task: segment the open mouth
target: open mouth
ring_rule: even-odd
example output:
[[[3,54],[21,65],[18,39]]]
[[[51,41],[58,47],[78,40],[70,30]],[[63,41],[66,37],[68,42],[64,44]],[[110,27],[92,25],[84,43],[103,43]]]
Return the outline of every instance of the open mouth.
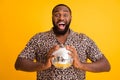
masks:
[[[65,22],[60,22],[58,23],[58,27],[60,30],[64,30],[65,28]]]

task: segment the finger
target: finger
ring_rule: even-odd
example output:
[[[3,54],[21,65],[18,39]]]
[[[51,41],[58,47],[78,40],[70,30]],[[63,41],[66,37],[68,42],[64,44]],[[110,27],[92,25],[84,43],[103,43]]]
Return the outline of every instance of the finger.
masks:
[[[49,55],[47,59],[49,60],[47,61],[50,61],[54,58],[56,57],[53,55]]]
[[[74,52],[75,48],[72,46],[67,45],[66,48],[68,50],[72,52]]]
[[[73,54],[69,53],[67,54],[71,56],[72,59],[74,57]]]
[[[52,47],[49,51],[47,55],[49,58],[52,54],[52,53],[58,49],[59,49],[59,45],[56,45]]]
[[[55,57],[56,56],[52,55],[48,57],[51,59]]]
[[[59,45],[57,45],[53,46],[50,50],[52,52],[58,49],[59,49]]]
[[[70,48],[75,50],[76,48],[72,45],[70,45]]]
[[[61,46],[57,45],[54,47],[54,50],[58,50],[60,47]]]

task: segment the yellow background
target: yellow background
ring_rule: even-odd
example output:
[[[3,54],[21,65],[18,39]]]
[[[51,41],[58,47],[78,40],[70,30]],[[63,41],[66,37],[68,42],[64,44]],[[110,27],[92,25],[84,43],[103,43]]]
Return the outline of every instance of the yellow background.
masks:
[[[106,72],[102,73],[95,73],[87,72],[87,80],[119,80],[120,66],[120,61],[119,63],[120,55],[120,1],[118,0],[0,0],[0,80],[35,80],[36,78],[36,73],[34,72],[28,72],[16,71],[14,68],[14,64],[16,59],[18,55],[25,46],[25,45],[31,37],[35,34],[39,32],[42,32],[51,29],[52,25],[51,17],[51,13],[52,9],[56,4],[63,3],[67,4],[71,8],[73,13],[72,16],[72,20],[71,27],[74,31],[81,32],[86,34],[95,41],[98,46],[108,59],[110,61],[111,67],[111,71],[107,73]]]

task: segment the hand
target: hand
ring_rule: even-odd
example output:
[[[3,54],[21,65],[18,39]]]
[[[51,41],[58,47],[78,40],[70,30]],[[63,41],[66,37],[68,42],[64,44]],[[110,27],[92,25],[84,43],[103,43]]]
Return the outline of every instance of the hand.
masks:
[[[70,54],[73,59],[73,65],[75,68],[79,68],[83,65],[82,64],[79,60],[79,57],[76,50],[74,46],[70,46],[68,44],[66,47],[67,50],[71,51],[71,55],[70,53],[69,56]]]
[[[55,55],[52,55],[53,52],[59,49],[59,45],[56,45],[52,47],[49,51],[47,55],[47,60],[45,66],[46,68],[50,68],[52,64],[52,62],[51,61],[54,56]]]
[[[94,72],[98,72],[109,71],[110,69],[110,65],[108,61],[104,55],[102,58],[95,62],[89,63],[82,63],[79,59],[79,57],[75,48],[76,47],[70,46],[66,46],[66,47],[70,52],[71,50],[71,54],[70,55],[72,56],[73,60],[73,66],[78,69],[86,71]]]

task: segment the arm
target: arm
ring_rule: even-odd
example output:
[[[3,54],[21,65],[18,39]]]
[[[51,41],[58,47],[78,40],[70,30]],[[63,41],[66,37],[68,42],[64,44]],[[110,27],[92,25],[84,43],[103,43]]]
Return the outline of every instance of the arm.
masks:
[[[67,46],[67,49],[71,51],[73,54],[69,54],[72,56],[73,60],[73,65],[75,68],[87,71],[94,72],[101,72],[110,71],[110,65],[108,61],[105,57],[104,54],[101,59],[97,60],[96,62],[86,63],[81,63],[79,60],[79,58],[77,52],[75,48],[70,46]]]
[[[101,59],[95,62],[89,63],[80,63],[80,61],[77,65],[79,70],[80,69],[85,70],[85,71],[96,72],[105,72],[110,71],[110,65],[108,61],[105,57],[104,55]],[[76,67],[76,64],[75,65]]]
[[[30,60],[24,58],[18,57],[15,64],[15,69],[18,70],[27,71],[28,72],[41,71],[49,68],[51,66],[50,62],[51,63],[49,59],[46,64],[41,64],[37,62],[34,62]]]
[[[51,60],[54,56],[51,54],[60,47],[59,46],[54,46],[54,47],[50,49],[47,55],[47,58],[46,63],[41,63],[32,61],[32,60],[20,57],[18,57],[15,63],[15,68],[16,70],[20,70],[29,72],[40,71],[45,70],[51,67],[52,63],[51,64]]]

